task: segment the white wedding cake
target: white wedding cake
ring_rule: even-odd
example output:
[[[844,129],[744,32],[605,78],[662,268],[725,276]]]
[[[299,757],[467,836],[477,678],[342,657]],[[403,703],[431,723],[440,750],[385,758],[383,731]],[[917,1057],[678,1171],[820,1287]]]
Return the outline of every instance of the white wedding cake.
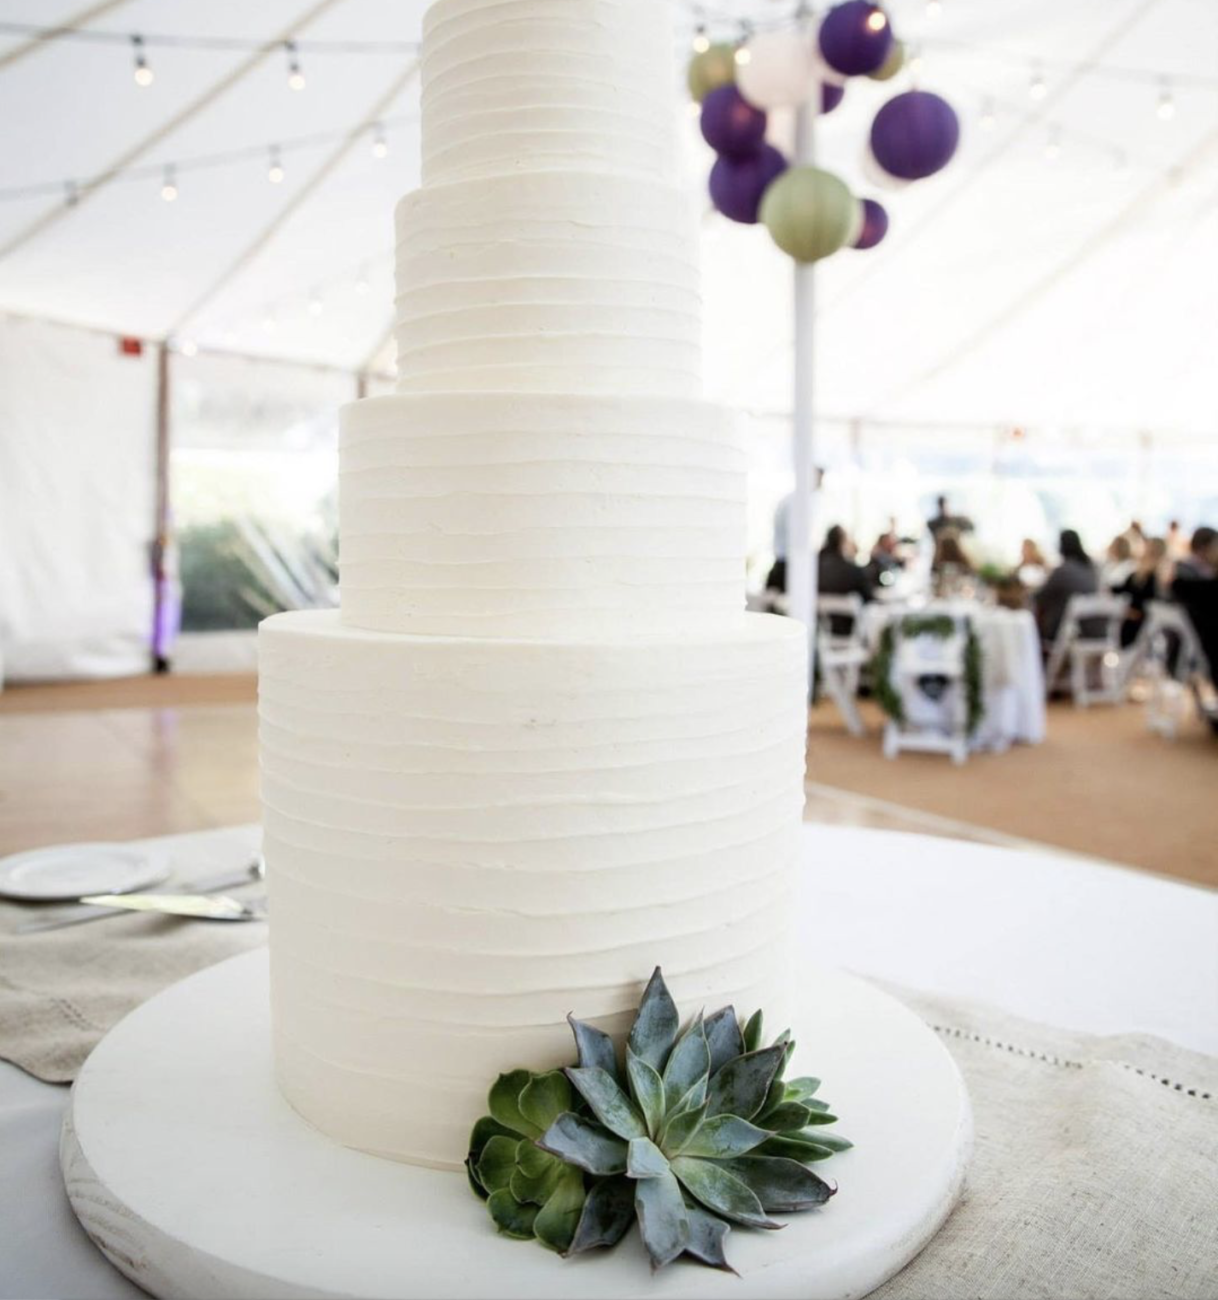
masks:
[[[567,1062],[571,1054],[567,1012],[621,1030],[657,963],[682,1007],[782,1010],[788,1002],[793,855],[803,800],[806,671],[803,630],[791,621],[743,613],[745,463],[728,415],[700,400],[700,322],[694,205],[678,178],[673,19],[668,0],[438,0],[426,18],[422,67],[424,184],[397,211],[399,392],[343,411],[341,450],[342,612],[275,616],[262,626],[260,702],[266,857],[270,882],[274,1044],[279,1082],[290,1103],[319,1129],[348,1146],[413,1163],[456,1169],[498,1072]]]

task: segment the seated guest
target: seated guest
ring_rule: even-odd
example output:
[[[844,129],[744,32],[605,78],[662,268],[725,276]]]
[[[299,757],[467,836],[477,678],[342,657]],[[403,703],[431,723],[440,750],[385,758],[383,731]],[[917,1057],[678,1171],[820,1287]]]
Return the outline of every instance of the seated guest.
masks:
[[[873,599],[873,589],[864,570],[850,558],[851,544],[845,529],[838,524],[829,529],[818,558],[818,590],[825,595],[841,595],[858,594],[865,602]],[[847,636],[852,629],[849,617],[834,615],[830,621],[830,630],[834,636]]]
[[[891,585],[895,575],[903,569],[905,563],[897,551],[901,541],[893,527],[878,538],[872,549],[869,562],[865,568],[866,577],[872,585]]]
[[[1093,595],[1099,591],[1099,582],[1097,572],[1076,531],[1069,528],[1061,533],[1059,546],[1061,562],[1034,597],[1034,609],[1043,643],[1051,645],[1056,638],[1070,598],[1075,595]]]
[[[1114,594],[1130,596],[1130,608],[1121,629],[1121,647],[1126,648],[1132,645],[1137,638],[1145,619],[1147,605],[1151,601],[1162,598],[1167,593],[1161,592],[1160,573],[1168,551],[1164,539],[1153,538],[1146,541],[1141,555],[1132,573],[1121,583],[1112,588]]]
[[[1126,535],[1122,534],[1113,538],[1109,545],[1100,572],[1101,588],[1114,592],[1130,577],[1135,568],[1132,545]]]
[[[1177,578],[1196,579],[1210,579],[1218,577],[1218,530],[1207,526],[1203,526],[1196,529],[1192,536],[1186,556],[1178,561],[1175,571]]]

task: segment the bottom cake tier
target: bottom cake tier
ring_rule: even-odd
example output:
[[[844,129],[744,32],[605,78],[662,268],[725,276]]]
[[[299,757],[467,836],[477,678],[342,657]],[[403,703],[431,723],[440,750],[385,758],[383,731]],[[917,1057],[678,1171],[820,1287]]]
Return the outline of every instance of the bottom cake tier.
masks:
[[[785,619],[742,614],[714,636],[647,638],[600,644],[412,638],[345,628],[336,613],[292,613],[269,619],[260,631],[260,707],[265,839],[271,898],[272,1003],[276,1068],[284,1095],[307,1120],[342,1144],[394,1159],[446,1168],[458,1166],[489,1086],[503,1070],[563,1064],[572,1056],[568,1011],[620,1033],[657,963],[681,1006],[765,1008],[774,1028],[788,998],[795,839],[803,804],[806,668],[803,630]]]

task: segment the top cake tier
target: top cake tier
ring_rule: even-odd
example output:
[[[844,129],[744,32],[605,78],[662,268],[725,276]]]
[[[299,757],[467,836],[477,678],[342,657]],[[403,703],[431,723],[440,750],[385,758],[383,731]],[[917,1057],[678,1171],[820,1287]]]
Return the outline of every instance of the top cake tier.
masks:
[[[539,171],[588,171],[672,180],[677,158],[677,136],[672,97],[675,70],[671,11],[668,0],[440,0],[427,12],[422,61],[423,181],[428,185]]]

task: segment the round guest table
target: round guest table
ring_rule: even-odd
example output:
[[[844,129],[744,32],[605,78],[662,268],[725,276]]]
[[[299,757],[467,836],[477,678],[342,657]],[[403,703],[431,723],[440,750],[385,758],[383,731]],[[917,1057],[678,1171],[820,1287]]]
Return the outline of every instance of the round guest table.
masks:
[[[805,831],[805,862],[816,903],[815,944],[818,961],[924,990],[983,1001],[1031,1019],[1094,1033],[1143,1031],[1196,1050],[1218,1055],[1218,1018],[1214,1014],[1214,990],[1218,985],[1218,894],[1141,873],[1050,852],[1023,852],[921,836],[810,825]],[[68,1090],[39,1083],[10,1065],[0,1063],[0,1220],[4,1225],[5,1249],[0,1255],[0,1297],[136,1298],[144,1294],[105,1262],[76,1222],[64,1194],[56,1153]],[[188,864],[191,845],[223,832],[173,838],[177,860]],[[257,845],[257,830],[249,828],[247,848]]]

